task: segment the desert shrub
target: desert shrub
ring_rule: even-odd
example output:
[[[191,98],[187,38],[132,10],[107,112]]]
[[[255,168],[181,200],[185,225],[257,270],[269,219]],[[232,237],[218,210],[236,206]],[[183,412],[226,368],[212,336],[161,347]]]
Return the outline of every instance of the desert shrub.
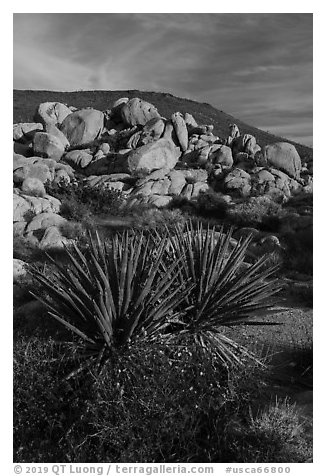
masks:
[[[177,328],[193,337],[198,344],[216,354],[225,365],[241,364],[249,357],[253,357],[245,348],[227,337],[223,331],[224,328],[246,324],[260,325],[262,322],[251,323],[249,318],[259,310],[267,309],[273,305],[266,301],[266,297],[270,297],[280,289],[276,281],[270,278],[277,268],[273,267],[266,267],[266,257],[262,257],[253,265],[244,264],[246,254],[250,241],[250,236],[243,241],[239,241],[235,246],[231,245],[232,235],[232,229],[225,233],[209,227],[205,230],[202,224],[193,225],[189,221],[184,228],[176,226],[172,232],[168,252],[167,270],[169,262],[180,261],[180,278],[182,283],[189,283],[190,291],[185,297],[185,302],[183,306],[186,310],[181,323],[177,323]]]
[[[278,227],[278,219],[282,214],[282,207],[280,204],[276,203],[268,197],[261,196],[259,197],[253,197],[239,203],[230,208],[228,214],[228,219],[237,226],[250,226],[268,229],[268,231],[276,231],[274,226]]]
[[[259,411],[255,417],[251,414],[242,422],[238,420],[231,421],[226,433],[226,437],[223,443],[227,445],[230,450],[230,456],[234,462],[277,463],[300,463],[305,462],[312,457],[312,452],[311,443],[305,434],[303,425],[301,423],[295,404],[291,404],[288,400],[284,400],[271,404],[266,408]]]
[[[98,234],[90,239],[89,250],[82,252],[74,243],[72,251],[66,250],[66,256],[70,262],[69,266],[53,261],[56,271],[51,279],[38,269],[31,270],[34,278],[43,285],[48,294],[43,300],[38,297],[49,310],[51,315],[83,341],[82,351],[88,356],[87,365],[99,366],[109,358],[113,348],[124,348],[138,339],[149,340],[159,337],[169,322],[177,318],[180,313],[176,309],[189,291],[181,284],[176,284],[178,276],[176,261],[167,271],[163,262],[168,241],[168,236],[162,237],[159,245],[155,247],[151,236],[142,232],[134,233],[127,231],[120,236],[116,235],[104,242],[100,240]]]
[[[216,233],[215,228],[204,230],[201,224],[194,229],[190,222],[184,229],[179,225],[162,233],[158,232],[151,234],[124,232],[121,236],[115,235],[103,243],[96,234],[96,239],[91,239],[88,252],[83,252],[74,244],[74,252],[66,251],[71,266],[62,265],[53,261],[57,271],[51,279],[35,268],[33,275],[45,288],[50,295],[41,301],[50,309],[50,314],[84,341],[83,350],[89,357],[88,365],[97,365],[110,358],[111,350],[116,347],[125,347],[139,339],[171,338],[181,332],[192,336],[198,345],[210,348],[225,365],[241,364],[244,359],[251,355],[242,347],[224,335],[222,327],[243,324],[257,311],[271,307],[265,300],[279,290],[276,280],[269,280],[275,269],[270,267],[262,271],[266,258],[261,258],[255,264],[242,267],[250,239],[240,242],[230,251],[231,230],[228,234]]]
[[[58,184],[47,184],[47,193],[57,198],[61,201],[61,214],[68,219],[75,220],[77,221],[95,214],[117,214],[119,209],[124,201],[121,192],[109,188],[104,186],[94,187],[85,184],[81,181],[76,181],[70,184],[68,184],[63,181]]]
[[[28,339],[16,335],[14,371],[14,461],[19,462],[46,462],[51,461],[74,462],[171,462],[207,462],[223,457],[220,451],[217,456],[218,444],[216,433],[223,435],[228,422],[235,411],[246,407],[253,397],[257,395],[257,381],[261,382],[263,377],[260,367],[249,366],[231,377],[225,369],[195,346],[182,337],[177,346],[160,343],[132,346],[126,353],[116,353],[98,376],[88,375],[68,381],[62,378],[77,364],[67,350],[51,339],[45,340],[36,335]]]
[[[174,197],[173,197],[168,206],[168,208],[173,209],[179,209],[187,213],[195,213],[196,205],[194,201],[190,200],[185,197],[181,196],[176,196]]]
[[[135,209],[133,226],[140,229],[147,230],[154,230],[164,232],[165,230],[175,226],[176,222],[182,226],[186,223],[187,216],[177,209],[176,210],[164,209],[160,209],[156,208],[149,208],[142,210],[144,211]]]
[[[301,273],[312,275],[313,273],[313,233],[311,229],[303,230],[290,231],[283,234],[282,238],[286,248],[285,259],[285,264],[286,268]]]
[[[226,369],[182,335],[175,346],[162,342],[140,344],[129,348],[128,352],[115,354],[99,375],[88,375],[68,381],[64,378],[76,365],[75,356],[50,338],[46,340],[38,335],[28,338],[18,335],[15,344],[14,377],[14,462],[46,462],[51,461],[70,462],[171,463],[182,462],[209,463],[230,462],[303,462],[310,456],[309,445],[304,438],[293,407],[284,403],[259,411],[253,417],[249,409],[261,404],[267,398],[266,373],[253,363],[229,374]]]
[[[14,401],[13,431],[14,437],[14,460],[21,462],[39,461],[37,462],[61,461],[61,458],[66,459],[66,455],[71,449],[64,436],[76,419],[81,419],[81,411],[85,408],[84,401],[78,390],[78,386],[74,388],[75,382],[68,383],[62,379],[66,373],[70,371],[72,355],[65,350],[52,339],[45,339],[35,333],[34,328],[34,334],[27,338],[19,334],[15,336],[14,347],[13,383]]]
[[[226,216],[228,208],[228,205],[221,195],[211,190],[200,194],[197,199],[196,206],[196,210],[197,214],[203,217],[209,218],[224,219]]]

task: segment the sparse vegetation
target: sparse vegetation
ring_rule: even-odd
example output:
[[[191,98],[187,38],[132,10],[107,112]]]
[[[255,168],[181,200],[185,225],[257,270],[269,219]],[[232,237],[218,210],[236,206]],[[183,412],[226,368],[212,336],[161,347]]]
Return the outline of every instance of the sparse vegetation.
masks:
[[[14,460],[18,462],[57,462],[218,463],[222,462],[265,463],[303,462],[311,461],[311,435],[306,433],[292,399],[274,399],[281,388],[286,392],[291,384],[312,386],[312,338],[311,333],[312,281],[307,274],[312,274],[312,194],[300,194],[281,204],[265,196],[232,200],[210,189],[194,198],[176,197],[165,208],[159,209],[148,203],[129,204],[123,193],[104,187],[89,187],[77,172],[71,183],[46,184],[46,192],[62,201],[60,214],[68,220],[58,231],[72,242],[62,249],[43,252],[35,240],[14,235],[14,257],[30,263],[28,275],[14,285]],[[31,121],[37,105],[43,101],[58,101],[79,107],[109,108],[120,96],[137,97],[140,91],[94,91],[77,93],[14,91],[14,121]],[[214,133],[224,138],[234,118],[209,106],[159,93],[140,93],[142,98],[157,106],[162,116],[169,118],[174,111],[191,113],[202,124],[214,124]],[[286,313],[273,307],[273,298],[280,289],[279,278],[288,286],[281,293],[282,300],[293,299],[302,306],[301,313]],[[237,121],[242,133],[253,134],[261,145],[280,139]],[[253,238],[233,239],[233,230],[243,237],[251,231],[241,227],[255,228]],[[148,176],[148,170],[139,170],[129,183]],[[296,145],[299,152],[304,151],[310,161],[311,149]],[[32,210],[23,217],[28,222],[36,215]],[[20,234],[25,224],[19,223],[15,231]],[[273,310],[272,323],[264,315]],[[196,183],[196,178],[186,177],[187,183]],[[39,240],[45,231],[36,230]]]
[[[229,210],[228,215],[229,219],[236,225],[242,227],[249,226],[261,228],[262,224],[266,229],[266,224],[272,220],[275,222],[273,227],[269,227],[274,229],[282,212],[282,206],[266,196],[260,196],[258,197],[254,197],[238,202]]]

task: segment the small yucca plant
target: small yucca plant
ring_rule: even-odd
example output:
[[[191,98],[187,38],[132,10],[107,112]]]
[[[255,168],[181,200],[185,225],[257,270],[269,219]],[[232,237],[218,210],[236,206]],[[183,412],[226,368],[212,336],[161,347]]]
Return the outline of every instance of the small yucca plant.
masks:
[[[90,238],[89,249],[84,253],[74,244],[72,250],[65,249],[70,264],[64,265],[52,260],[55,270],[54,275],[50,277],[35,268],[32,273],[36,280],[42,284],[46,292],[46,297],[34,296],[46,305],[50,315],[83,340],[84,344],[83,349],[91,360],[101,364],[109,358],[111,350],[125,346],[139,338],[151,340],[161,336],[167,326],[177,318],[180,313],[178,309],[191,288],[183,283],[179,278],[179,265],[177,261],[163,273],[166,249],[169,237],[163,237],[158,245],[154,247],[152,238],[140,232],[132,233],[127,231],[104,242],[100,240],[98,234]]]
[[[212,351],[226,364],[241,363],[244,356],[254,357],[244,348],[223,334],[223,328],[242,324],[253,325],[266,325],[266,322],[252,321],[248,318],[272,309],[273,305],[270,298],[280,290],[277,280],[270,278],[278,268],[277,266],[266,266],[267,257],[262,257],[254,264],[250,265],[245,262],[246,255],[251,237],[238,242],[232,239],[232,229],[225,233],[214,228],[203,229],[202,224],[193,225],[189,221],[184,228],[176,226],[169,241],[168,253],[170,263],[180,262],[181,270],[179,277],[181,281],[192,287],[191,292],[185,294],[183,307],[184,311],[182,332],[191,333],[204,348],[208,348]]]

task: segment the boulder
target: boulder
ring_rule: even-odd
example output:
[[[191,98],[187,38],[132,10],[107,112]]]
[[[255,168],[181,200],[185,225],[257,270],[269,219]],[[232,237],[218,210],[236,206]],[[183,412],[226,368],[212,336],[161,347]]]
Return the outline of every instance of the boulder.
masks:
[[[160,208],[164,207],[168,205],[172,199],[172,197],[170,196],[155,195],[151,195],[149,198],[148,203],[149,203],[159,208]]]
[[[188,113],[185,113],[184,119],[187,126],[194,127],[198,127],[198,125],[196,121],[192,115]]]
[[[14,183],[19,184],[23,182],[27,178],[34,178],[38,179],[43,183],[49,181],[51,182],[54,178],[49,168],[46,164],[36,163],[37,164],[26,165],[22,167],[15,170],[13,174],[13,179]]]
[[[167,120],[169,121],[166,121],[164,132],[162,138],[170,140],[174,145],[180,152],[180,156],[181,155],[181,151],[179,142],[173,125],[171,120]]]
[[[24,235],[26,227],[26,222],[24,221],[18,221],[13,223],[13,235],[14,237],[19,236],[21,236],[20,237]]]
[[[68,245],[72,240],[66,239],[68,238],[63,237],[58,227],[53,225],[54,226],[49,226],[45,231],[43,236],[38,246],[42,249],[60,249],[64,247],[64,245]]]
[[[161,118],[154,118],[152,119],[146,123],[140,135],[139,141],[138,145],[145,145],[151,142],[153,142],[159,139],[163,134],[165,127],[165,121]]]
[[[133,174],[139,170],[146,171],[149,173],[155,170],[165,168],[170,170],[174,168],[178,160],[179,156],[176,149],[171,141],[162,138],[154,142],[140,147],[130,152],[125,159],[125,172]]]
[[[201,193],[208,191],[209,187],[209,186],[207,183],[203,182],[197,182],[193,184],[192,197],[193,198],[195,198]]]
[[[169,178],[167,177],[166,177],[162,180],[161,180],[154,182],[152,189],[152,194],[163,195],[168,195],[171,182]]]
[[[104,126],[104,116],[103,112],[91,108],[89,109],[83,109],[70,114],[61,124],[60,129],[67,138],[71,146],[76,147],[86,145],[93,142],[96,139],[102,134]]]
[[[46,102],[40,104],[37,109],[34,116],[34,120],[43,124],[44,125],[48,124],[59,125],[63,122],[66,117],[72,113],[71,109],[64,104],[57,102]]]
[[[30,157],[32,154],[33,156],[33,148],[31,143],[27,143],[25,144],[18,142],[13,141],[13,152],[20,155],[27,157]]]
[[[240,136],[240,132],[238,127],[237,125],[233,123],[234,124],[229,124],[229,136],[230,136],[232,140]]]
[[[14,194],[13,197],[13,222],[26,222],[25,218],[30,211],[31,211],[31,207],[29,203],[22,197],[20,195]]]
[[[21,188],[22,192],[36,196],[41,197],[45,195],[46,193],[44,185],[42,181],[36,178],[30,177],[29,177],[25,179],[24,180]]]
[[[233,164],[232,152],[231,148],[225,145],[214,144],[210,149],[209,158],[212,164],[221,164],[221,165],[226,167],[231,168]]]
[[[186,183],[185,177],[182,171],[177,170],[173,170],[169,173],[169,177],[171,182],[168,194],[172,196],[179,196],[181,193]]]
[[[237,137],[233,139],[232,144],[232,151],[234,158],[238,152],[243,152],[248,153],[248,155],[253,157],[257,151],[256,146],[256,141],[255,137],[249,134],[245,134]]]
[[[28,195],[13,193],[13,222],[25,222],[32,216],[45,212],[49,212],[58,213],[61,206],[61,201],[49,195],[45,195],[44,197],[36,197]]]
[[[110,112],[110,117],[112,120],[113,121],[117,123],[122,122],[121,110],[125,103],[126,104],[129,100],[129,98],[125,97],[124,98],[120,98],[114,102]]]
[[[98,147],[98,151],[102,151],[104,155],[108,155],[106,154],[110,153],[110,148],[111,150],[110,144],[106,142],[104,142]]]
[[[25,141],[29,139],[32,139],[36,131],[37,132],[43,131],[43,124],[39,123],[17,123],[13,125],[13,140],[16,141]]]
[[[187,200],[191,200],[193,192],[194,185],[191,183],[187,183],[183,189],[181,193],[181,196],[187,199]]]
[[[109,183],[111,184],[116,182],[129,183],[132,177],[128,174],[120,173],[122,174],[116,173],[118,174],[111,174],[99,176],[90,176],[84,180],[84,184],[87,186],[93,187],[97,187],[108,184]]]
[[[300,178],[301,164],[301,160],[299,155],[295,147],[291,144],[284,142],[279,142],[272,144],[266,145],[262,150],[263,160],[269,165],[281,170],[291,177],[295,179]]]
[[[210,152],[211,146],[208,145],[199,150],[196,159],[196,164],[201,167],[205,166],[209,158],[209,154]],[[188,160],[189,162],[189,157]]]
[[[57,161],[59,161],[64,153],[65,147],[59,138],[51,134],[44,132],[37,132],[34,137],[33,144],[34,154],[37,156],[47,158],[51,158]]]
[[[26,228],[26,233],[33,232],[36,230],[44,230],[52,226],[58,227],[64,224],[68,221],[58,214],[50,212],[42,212],[44,213],[37,214],[28,224]]]
[[[172,114],[171,119],[176,135],[182,151],[184,152],[187,150],[188,146],[188,132],[187,127],[185,121],[180,112],[175,112],[177,113]]]
[[[93,156],[89,153],[91,151],[87,150],[75,150],[69,152],[64,155],[64,161],[68,163],[69,165],[75,169],[78,168],[84,168],[88,166],[92,161],[93,160]]]
[[[150,119],[155,118],[160,118],[160,115],[157,110],[155,106],[139,98],[133,98],[123,105],[120,112],[122,120],[126,126],[145,125]]]
[[[70,145],[69,141],[68,140],[64,134],[56,126],[52,124],[47,124],[45,127],[45,132],[52,135],[53,136],[57,137],[57,139],[61,142],[64,147],[64,149],[67,149]]]
[[[251,190],[251,178],[249,174],[243,170],[238,168],[234,168],[231,172],[228,173],[224,179],[224,187],[227,192],[235,195],[241,197],[249,197]]]
[[[127,143],[127,147],[131,149],[136,149],[140,140],[140,139],[142,135],[142,131],[137,131],[130,137]]]
[[[188,169],[184,170],[180,170],[180,171],[184,176],[186,181],[190,183],[201,182],[206,182],[208,178],[208,174],[206,170],[200,169]]]
[[[151,180],[143,184],[134,188],[132,192],[132,195],[137,195],[148,196],[152,195],[152,189],[155,182]]]
[[[168,168],[164,168],[156,170],[155,170],[145,177],[138,180],[137,179],[136,186],[140,186],[149,181],[154,181],[163,180],[169,173],[170,169]]]

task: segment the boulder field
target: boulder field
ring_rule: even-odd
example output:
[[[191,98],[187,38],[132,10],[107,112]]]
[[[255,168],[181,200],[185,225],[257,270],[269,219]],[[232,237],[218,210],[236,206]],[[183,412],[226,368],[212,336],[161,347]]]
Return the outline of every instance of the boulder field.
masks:
[[[96,110],[92,108],[77,109],[57,102],[42,103],[38,106],[32,123],[19,123],[13,125],[14,234],[37,239],[41,247],[62,246],[65,242],[58,229],[64,223],[60,216],[60,201],[46,194],[46,183],[70,183],[76,177],[83,177],[86,184],[92,187],[106,187],[121,191],[127,203],[145,202],[157,207],[164,207],[175,197],[183,197],[189,200],[196,200],[199,195],[211,190],[236,198],[245,198],[253,196],[265,196],[284,202],[297,193],[312,193],[312,163],[303,163],[295,147],[287,142],[279,142],[260,147],[255,137],[249,134],[242,134],[236,124],[230,124],[228,137],[222,138],[214,134],[214,127],[209,124],[199,124],[191,114],[176,112],[168,118],[162,117],[156,107],[140,98],[131,99],[124,97],[116,101],[110,109]]]

